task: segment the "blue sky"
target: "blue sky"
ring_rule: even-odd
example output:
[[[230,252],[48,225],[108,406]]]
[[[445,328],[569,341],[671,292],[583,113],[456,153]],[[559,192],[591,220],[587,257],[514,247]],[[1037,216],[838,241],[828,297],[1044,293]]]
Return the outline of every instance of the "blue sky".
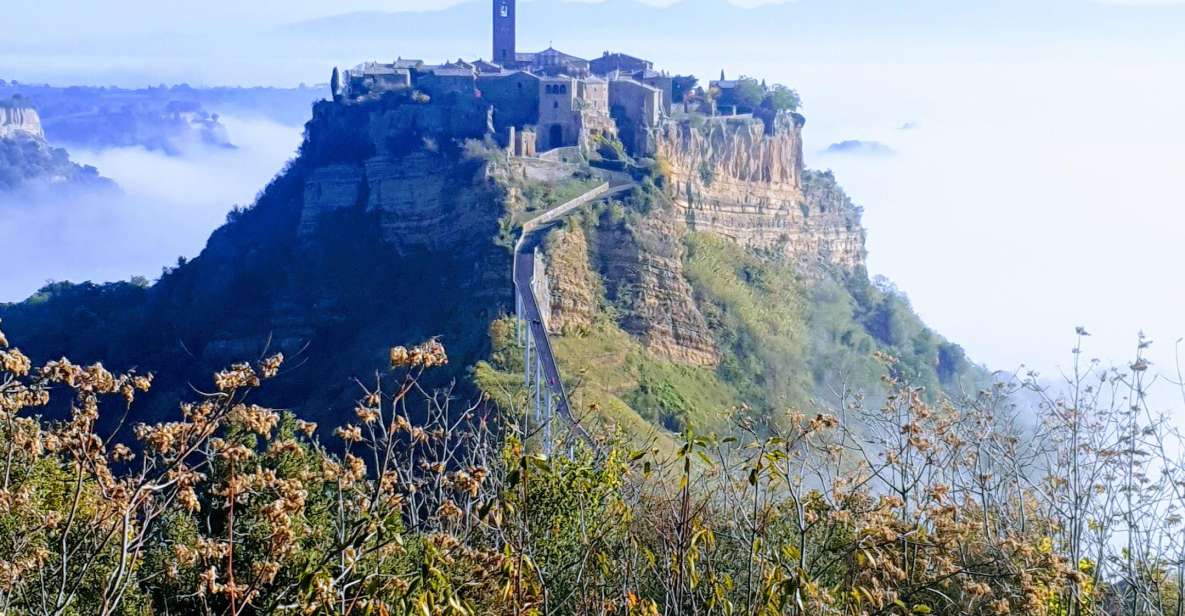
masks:
[[[993,368],[1012,368],[1024,361],[1050,374],[1069,361],[1074,326],[1083,324],[1095,333],[1090,351],[1112,362],[1124,361],[1142,328],[1156,340],[1153,358],[1163,371],[1174,371],[1173,342],[1185,334],[1180,244],[1185,238],[1185,201],[1178,183],[1185,155],[1185,2],[1124,0],[811,0],[747,9],[718,0],[688,0],[666,9],[617,0],[591,5],[539,0],[521,5],[520,42],[526,49],[553,44],[576,54],[595,54],[610,47],[649,57],[665,68],[712,78],[722,70],[760,76],[798,88],[805,101],[808,165],[832,169],[866,212],[871,270],[894,279],[930,324]],[[418,0],[216,0],[196,4],[142,0],[10,0],[5,3],[5,36],[0,42],[0,78],[42,82],[138,85],[186,81],[197,84],[285,84],[324,82],[334,64],[348,66],[367,59],[473,57],[489,53],[485,1],[451,6]],[[849,139],[878,140],[898,152],[893,158],[823,155],[827,144]]]

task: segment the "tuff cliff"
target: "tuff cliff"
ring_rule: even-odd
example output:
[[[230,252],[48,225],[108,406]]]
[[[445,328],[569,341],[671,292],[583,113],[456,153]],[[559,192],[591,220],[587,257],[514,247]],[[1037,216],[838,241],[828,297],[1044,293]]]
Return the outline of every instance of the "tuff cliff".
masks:
[[[356,377],[372,383],[390,345],[413,344],[438,335],[449,351],[450,365],[428,375],[427,386],[453,387],[456,400],[515,391],[521,377],[520,350],[492,332],[514,305],[510,277],[513,247],[521,222],[589,190],[605,173],[582,165],[512,159],[495,143],[489,107],[470,97],[426,101],[410,93],[346,105],[317,103],[298,157],[269,184],[252,207],[232,212],[197,257],[165,272],[154,286],[52,284],[28,302],[0,307],[6,330],[38,362],[64,355],[119,370],[138,367],[156,372],[156,384],[133,420],[160,419],[226,364],[281,350],[290,358],[284,372],[258,399],[261,404],[296,405],[302,414],[332,427],[359,392]],[[736,120],[669,126],[656,161],[626,161],[638,188],[609,202],[590,206],[552,228],[540,256],[561,371],[584,384],[575,387],[574,405],[610,400],[617,413],[674,430],[689,423],[706,425],[721,408],[749,408],[764,414],[806,400],[834,365],[873,373],[871,351],[884,349],[910,355],[908,364],[943,385],[963,374],[949,358],[961,358],[908,313],[907,304],[870,286],[862,270],[863,232],[856,209],[829,174],[803,171],[798,122],[767,133],[763,123]],[[493,362],[498,378],[491,382],[485,361]]]
[[[18,136],[27,136],[44,141],[45,136],[39,115],[33,107],[21,104],[14,100],[7,102],[0,101],[0,139],[10,138]]]
[[[659,156],[670,162],[672,174],[671,197],[691,230],[712,232],[727,237],[746,247],[777,250],[798,261],[833,265],[849,271],[864,263],[864,231],[860,224],[860,211],[843,197],[836,196],[835,187],[814,181],[815,177],[804,170],[801,131],[804,120],[799,114],[783,113],[771,118],[741,117],[720,117],[667,123],[659,142]]]
[[[309,126],[308,153],[312,167],[305,177],[298,230],[300,238],[311,238],[323,218],[334,213],[355,211],[373,216],[383,240],[398,252],[449,248],[464,240],[472,227],[492,224],[502,212],[488,202],[482,189],[492,185],[488,167],[480,160],[466,160],[459,144],[468,139],[481,140],[490,130],[488,109],[468,101],[452,104],[418,104],[408,100],[398,103],[351,106],[318,103]],[[342,150],[354,152],[352,157],[341,157]]]
[[[630,169],[639,187],[612,202],[593,206],[552,230],[541,248],[550,327],[561,366],[573,376],[573,399],[597,401],[603,415],[632,432],[647,422],[677,431],[690,424],[707,430],[726,429],[734,413],[741,412],[777,424],[787,409],[830,397],[840,390],[876,391],[883,368],[875,358],[878,351],[901,359],[893,371],[933,392],[975,389],[985,374],[965,359],[960,349],[924,326],[902,296],[873,284],[866,272],[862,210],[847,197],[831,172],[803,169],[801,116],[785,113],[767,118],[736,116],[666,122],[658,139],[656,160],[607,159],[612,168]]]
[[[111,181],[100,177],[96,168],[74,164],[65,150],[51,147],[46,140],[39,114],[26,98],[14,97],[7,100],[0,100],[0,191],[12,190],[22,186],[40,189],[47,187],[76,186],[88,189],[101,188],[106,189],[115,188]]]
[[[585,229],[572,226],[558,233],[545,252],[554,319],[551,330],[587,329],[593,321],[600,291],[614,308],[616,324],[658,357],[688,365],[715,366],[721,358],[720,349],[686,279],[684,238],[699,231],[722,236],[745,248],[771,251],[793,261],[803,275],[818,277],[826,266],[850,273],[864,264],[864,231],[860,223],[861,211],[845,195],[830,173],[803,170],[801,115],[785,113],[764,119],[738,116],[667,122],[658,141],[658,157],[670,165],[664,188],[626,197],[627,204],[645,202],[645,215],[628,218],[602,217]]]
[[[628,222],[610,215],[585,220],[585,226],[571,225],[553,234],[544,251],[545,266],[551,305],[550,331],[561,334],[579,334],[593,328],[604,303],[613,306],[617,325],[658,357],[690,365],[712,366],[718,361],[719,356],[707,324],[694,303],[692,290],[684,277],[679,225],[666,216]]]
[[[189,395],[189,384],[207,384],[212,372],[231,363],[281,350],[290,358],[286,372],[260,399],[262,404],[297,405],[311,417],[336,426],[332,409],[348,408],[359,390],[354,377],[372,383],[390,345],[413,344],[438,336],[449,350],[450,365],[428,376],[427,386],[446,386],[457,381],[459,398],[472,399],[465,371],[489,352],[488,324],[513,306],[509,278],[512,251],[501,239],[508,206],[508,193],[483,145],[465,147],[486,135],[486,112],[476,107],[391,98],[358,105],[317,104],[298,157],[269,184],[252,207],[232,212],[197,257],[166,271],[154,286],[58,284],[45,289],[32,301],[0,308],[6,331],[39,361],[66,354],[78,361],[99,361],[116,370],[141,365],[157,373],[157,386],[140,410],[162,417]]]

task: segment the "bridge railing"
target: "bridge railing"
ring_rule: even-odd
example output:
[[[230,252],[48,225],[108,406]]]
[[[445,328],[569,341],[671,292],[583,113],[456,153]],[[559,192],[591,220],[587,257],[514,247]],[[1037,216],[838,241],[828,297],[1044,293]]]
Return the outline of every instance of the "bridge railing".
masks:
[[[557,415],[565,421],[569,430],[563,442],[572,446],[572,437],[577,437],[596,450],[596,444],[571,413],[571,408],[554,355],[541,307],[544,301],[550,302],[550,298],[542,298],[537,294],[539,273],[534,266],[536,249],[529,255],[523,252],[528,235],[543,226],[557,220],[573,210],[611,193],[609,182],[605,182],[589,191],[524,223],[521,234],[515,246],[512,270],[515,292],[516,336],[524,351],[524,381],[535,423],[540,427],[544,453],[551,456],[555,447],[555,425]]]

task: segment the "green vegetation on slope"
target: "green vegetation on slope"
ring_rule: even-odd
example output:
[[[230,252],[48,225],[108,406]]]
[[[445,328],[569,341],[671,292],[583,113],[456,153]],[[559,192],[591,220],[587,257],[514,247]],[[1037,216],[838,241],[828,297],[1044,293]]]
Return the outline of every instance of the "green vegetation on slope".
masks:
[[[808,307],[803,300],[800,283],[792,268],[773,259],[761,257],[720,236],[700,233],[687,237],[686,274],[723,356],[717,372],[722,379],[734,385],[748,405],[772,411],[787,404],[804,403],[813,389],[807,372],[806,317]]]
[[[554,349],[561,367],[574,413],[598,426],[598,431],[625,435],[636,444],[653,439],[660,449],[672,452],[674,441],[662,431],[678,432],[687,427],[705,430],[721,430],[727,427],[731,408],[738,396],[731,386],[709,369],[681,365],[657,358],[612,322],[601,321],[589,331],[553,338]],[[491,327],[492,351],[490,361],[479,363],[474,371],[475,382],[503,409],[519,415],[527,405],[527,392],[523,385],[523,358],[521,346],[516,344],[513,320],[508,317],[494,322]]]
[[[11,190],[28,183],[38,181],[53,185],[77,185],[89,187],[109,188],[114,186],[111,182],[100,176],[98,170],[91,166],[79,165],[71,161],[66,150],[52,147],[33,137],[20,136],[0,140],[0,191]]]
[[[717,236],[696,233],[688,238],[687,275],[725,355],[718,372],[748,397],[744,402],[774,411],[784,407],[805,405],[814,397],[832,402],[840,391],[871,393],[879,391],[883,365],[874,356],[879,352],[897,358],[894,375],[927,390],[931,397],[971,393],[987,379],[984,371],[967,360],[962,349],[926,327],[901,293],[885,280],[870,281],[863,268],[847,274],[824,271],[808,277],[797,275],[795,265],[776,256],[758,255]]]
[[[576,408],[596,407],[598,416],[630,432],[650,434],[656,426],[677,433],[689,427],[700,431],[727,431],[739,413],[781,427],[792,410],[837,403],[840,393],[870,395],[869,404],[879,404],[885,364],[876,358],[879,353],[895,357],[894,376],[926,388],[928,398],[959,397],[987,381],[984,371],[967,360],[961,348],[946,341],[924,325],[901,293],[884,280],[871,281],[862,269],[845,274],[821,269],[802,276],[795,264],[778,255],[748,250],[718,235],[694,233],[684,238],[684,273],[721,356],[715,369],[684,365],[658,357],[620,327],[622,306],[604,296],[604,284],[592,285],[601,296],[594,326],[554,336],[553,343]],[[521,389],[522,351],[514,344],[512,320],[495,323],[492,362],[479,368],[479,386],[486,391]],[[632,210],[616,204],[602,208],[613,224],[630,224]],[[587,216],[568,221],[596,234]]]

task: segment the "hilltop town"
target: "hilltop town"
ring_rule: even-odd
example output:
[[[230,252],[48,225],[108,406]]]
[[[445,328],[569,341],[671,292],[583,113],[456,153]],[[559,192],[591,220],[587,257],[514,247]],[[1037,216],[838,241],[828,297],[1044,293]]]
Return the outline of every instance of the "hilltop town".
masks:
[[[335,68],[330,81],[334,102],[352,104],[394,94],[413,96],[424,102],[443,100],[476,99],[489,105],[492,129],[512,156],[531,156],[560,148],[575,147],[585,151],[599,138],[619,140],[632,156],[652,156],[658,150],[658,137],[665,122],[696,118],[735,119],[760,118],[768,135],[777,131],[777,115],[797,109],[798,96],[786,86],[770,86],[751,78],[728,80],[723,73],[704,89],[694,75],[675,75],[656,69],[652,61],[623,53],[607,51],[591,61],[551,48],[536,52],[517,51],[516,0],[493,0],[491,60],[467,61],[463,59],[433,65],[417,59],[398,59],[391,63],[367,62],[345,71]]]

